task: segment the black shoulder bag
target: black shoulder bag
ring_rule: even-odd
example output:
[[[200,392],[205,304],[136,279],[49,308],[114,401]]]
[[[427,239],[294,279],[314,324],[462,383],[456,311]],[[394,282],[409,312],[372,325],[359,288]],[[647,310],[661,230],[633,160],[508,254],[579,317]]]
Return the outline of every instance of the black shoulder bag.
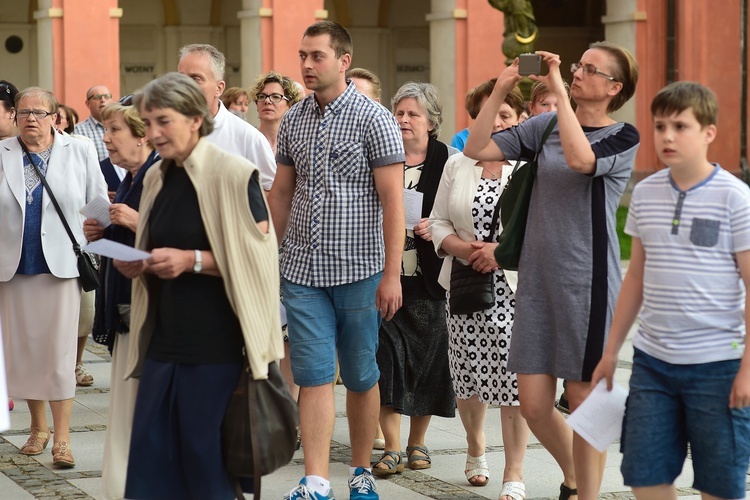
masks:
[[[517,271],[526,230],[531,195],[537,171],[539,154],[557,122],[557,114],[550,121],[545,131],[533,161],[522,164],[518,161],[507,183],[502,196],[501,213],[501,221],[503,225],[503,230],[498,239],[498,245],[494,252],[495,260],[502,269]]]
[[[79,273],[79,282],[84,291],[88,292],[99,288],[99,264],[96,256],[88,252],[82,251],[71,230],[53,193],[44,176],[39,168],[34,162],[28,150],[19,136],[18,141],[27,157],[30,163],[34,168],[50,198],[73,245],[73,250],[77,257],[77,266]]]
[[[224,417],[221,430],[222,449],[227,470],[234,480],[237,500],[245,499],[238,479],[253,477],[254,499],[261,499],[261,477],[272,472],[289,463],[295,452],[299,422],[297,404],[289,393],[277,363],[273,362],[268,365],[268,378],[263,380],[255,380],[252,375],[245,349],[243,347],[244,367],[237,386],[231,398]]]
[[[494,272],[482,273],[474,270],[472,266],[463,264],[458,258],[454,257],[451,270],[449,307],[450,315],[469,314],[492,307],[495,301],[494,286]],[[492,242],[495,235],[502,199],[505,194],[501,194],[493,213],[490,232],[484,242]]]

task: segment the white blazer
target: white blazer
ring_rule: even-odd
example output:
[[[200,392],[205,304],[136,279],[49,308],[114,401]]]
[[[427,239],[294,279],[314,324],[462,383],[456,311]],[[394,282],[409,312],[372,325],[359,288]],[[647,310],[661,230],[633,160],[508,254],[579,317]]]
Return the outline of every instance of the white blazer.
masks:
[[[56,198],[77,241],[83,246],[86,241],[83,233],[82,224],[85,218],[78,211],[96,196],[107,197],[107,190],[93,143],[55,133],[46,179]],[[15,275],[21,256],[26,205],[26,193],[24,181],[23,162],[24,153],[17,139],[13,137],[0,142],[0,282],[7,282]],[[42,250],[51,273],[58,278],[74,278],[78,276],[77,263],[70,239],[46,191],[43,187],[41,232]]]
[[[437,192],[433,209],[430,215],[429,224],[430,231],[437,255],[444,258],[438,281],[446,290],[450,290],[450,275],[452,267],[453,257],[442,249],[442,242],[448,236],[453,234],[465,241],[475,241],[472,211],[472,206],[483,170],[478,161],[467,157],[462,153],[450,157],[446,163]],[[517,287],[518,277],[516,271],[503,270],[509,286],[514,293]],[[505,187],[509,176],[513,169],[515,162],[502,167],[501,190]],[[502,223],[498,221],[497,235],[502,231]]]

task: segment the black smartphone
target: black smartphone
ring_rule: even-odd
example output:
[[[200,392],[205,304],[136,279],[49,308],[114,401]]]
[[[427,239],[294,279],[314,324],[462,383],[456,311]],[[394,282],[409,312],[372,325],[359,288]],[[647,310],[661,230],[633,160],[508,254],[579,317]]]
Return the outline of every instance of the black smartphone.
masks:
[[[532,53],[525,53],[518,56],[519,60],[518,75],[527,76],[532,74],[539,75],[541,70],[541,66],[542,56]]]

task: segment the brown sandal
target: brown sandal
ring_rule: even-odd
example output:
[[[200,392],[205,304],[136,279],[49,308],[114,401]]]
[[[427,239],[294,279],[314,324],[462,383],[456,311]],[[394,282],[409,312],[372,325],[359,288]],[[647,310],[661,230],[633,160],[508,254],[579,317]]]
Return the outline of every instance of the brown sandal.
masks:
[[[47,432],[43,432],[38,429],[31,429],[30,435],[26,443],[21,447],[20,452],[25,455],[30,456],[35,456],[41,454],[48,444],[50,435],[49,430]]]
[[[53,465],[66,468],[71,468],[75,466],[75,461],[73,457],[68,443],[62,440],[61,442],[55,443],[52,449]]]

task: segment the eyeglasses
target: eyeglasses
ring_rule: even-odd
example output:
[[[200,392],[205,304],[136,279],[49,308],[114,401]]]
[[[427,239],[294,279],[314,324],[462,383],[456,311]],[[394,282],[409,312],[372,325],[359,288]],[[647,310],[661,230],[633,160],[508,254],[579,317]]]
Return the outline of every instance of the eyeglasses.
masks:
[[[11,93],[11,91],[9,85],[4,83],[0,83],[0,92],[4,92],[3,91],[9,94]]]
[[[106,94],[95,94],[88,97],[87,96],[87,101],[90,100],[99,100],[104,99],[108,100],[112,98],[112,94],[108,93]]]
[[[272,103],[277,104],[284,100],[289,101],[289,98],[281,94],[277,93],[267,94],[261,93],[256,96],[255,103],[261,102],[265,102],[264,101],[269,98]]]
[[[41,120],[55,113],[51,112],[42,110],[30,110],[26,109],[17,111],[17,117],[23,119],[27,119],[32,113],[37,120]]]
[[[601,71],[594,66],[590,64],[583,64],[579,62],[571,64],[571,73],[575,73],[578,69],[582,69],[584,74],[588,76],[593,76],[598,74],[606,78],[611,81],[616,81],[615,78]]]

